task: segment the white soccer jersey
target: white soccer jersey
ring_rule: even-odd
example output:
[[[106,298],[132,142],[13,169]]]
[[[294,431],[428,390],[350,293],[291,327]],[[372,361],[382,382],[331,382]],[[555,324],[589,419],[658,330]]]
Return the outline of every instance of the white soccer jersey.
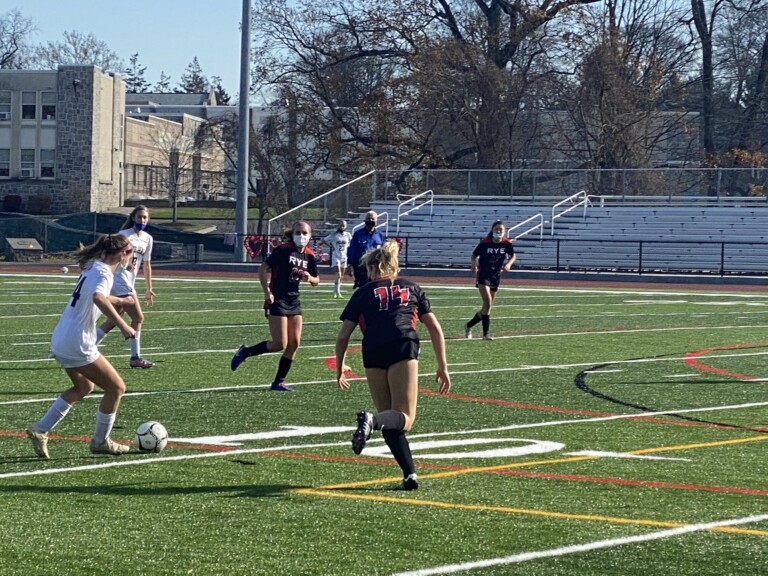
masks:
[[[350,233],[346,231],[343,232],[335,231],[324,238],[324,242],[328,243],[333,248],[332,259],[332,264],[335,265],[338,263],[346,266],[347,258],[347,250],[350,244],[352,237]]]
[[[117,232],[127,237],[133,246],[133,251],[132,258],[126,266],[119,265],[115,271],[115,279],[112,294],[116,296],[124,296],[135,292],[134,287],[142,262],[150,262],[153,245],[153,239],[151,235],[144,231],[136,232],[134,228],[130,228]]]
[[[104,262],[96,260],[91,263],[82,273],[53,333],[51,341],[51,350],[56,360],[66,368],[73,368],[86,365],[96,360],[99,354],[96,342],[96,323],[102,313],[93,301],[94,294],[100,293],[108,297],[113,284],[113,272]]]

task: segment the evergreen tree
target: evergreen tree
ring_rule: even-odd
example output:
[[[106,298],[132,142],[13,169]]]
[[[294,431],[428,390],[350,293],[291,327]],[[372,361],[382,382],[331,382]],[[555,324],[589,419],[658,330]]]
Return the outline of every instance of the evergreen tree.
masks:
[[[153,91],[157,93],[171,93],[171,86],[170,82],[172,78],[163,71],[161,71],[159,81],[154,85]]]
[[[131,55],[129,60],[129,64],[123,72],[126,85],[126,91],[129,93],[141,93],[146,92],[150,85],[145,79],[144,74],[146,70],[146,66],[140,66],[139,61],[139,56],[138,52]]]
[[[210,84],[207,78],[203,73],[196,55],[192,62],[188,65],[184,74],[182,74],[179,86],[181,88],[180,92],[185,93],[200,93],[209,92]]]
[[[211,79],[211,86],[214,88],[218,104],[221,105],[227,105],[230,103],[231,97],[222,85],[221,82],[221,78],[218,76],[213,76]]]

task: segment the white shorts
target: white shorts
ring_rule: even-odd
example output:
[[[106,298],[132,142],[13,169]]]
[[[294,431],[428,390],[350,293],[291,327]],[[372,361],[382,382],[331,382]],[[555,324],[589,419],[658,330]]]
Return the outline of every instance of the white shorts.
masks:
[[[70,338],[63,341],[53,340],[51,344],[51,353],[54,359],[64,368],[76,368],[88,365],[96,361],[100,355],[98,348],[94,342],[74,341]]]
[[[135,288],[126,284],[124,281],[119,280],[120,276],[115,276],[115,280],[112,288],[110,292],[110,295],[119,297],[123,297],[135,294]]]
[[[332,255],[331,260],[331,266],[334,267],[339,267],[346,268],[347,266],[347,259],[346,257],[342,259],[338,257],[336,252],[335,251]]]

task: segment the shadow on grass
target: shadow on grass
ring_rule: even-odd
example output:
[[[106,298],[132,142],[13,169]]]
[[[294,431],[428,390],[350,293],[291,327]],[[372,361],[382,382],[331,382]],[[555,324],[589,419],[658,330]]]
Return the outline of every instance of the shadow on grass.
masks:
[[[62,486],[44,486],[12,485],[0,486],[0,494],[26,493],[49,494],[68,494],[120,496],[164,496],[216,494],[228,497],[242,497],[255,498],[278,497],[300,487],[285,485],[227,485],[205,486],[179,486],[161,485],[149,483],[143,484],[77,486],[70,485]]]

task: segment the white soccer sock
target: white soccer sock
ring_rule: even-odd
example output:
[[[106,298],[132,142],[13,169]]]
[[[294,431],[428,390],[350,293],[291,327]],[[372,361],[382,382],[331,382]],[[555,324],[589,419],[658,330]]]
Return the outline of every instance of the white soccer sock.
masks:
[[[54,428],[58,423],[62,421],[72,407],[72,406],[60,397],[58,397],[51,406],[43,417],[38,421],[37,425],[40,430],[44,432],[47,432]]]
[[[140,338],[141,332],[137,330],[134,338],[130,340],[131,354],[132,357],[140,357]]]
[[[336,294],[340,294],[340,281],[338,280],[336,280],[334,284],[334,293]]]
[[[116,417],[116,413],[106,414],[100,411],[97,411],[96,418],[96,425],[93,437],[94,442],[98,444],[104,443],[109,436],[113,427]]]
[[[96,344],[98,345],[102,342],[105,337],[107,333],[103,331],[100,327],[96,327],[96,336],[97,336],[96,340]]]

